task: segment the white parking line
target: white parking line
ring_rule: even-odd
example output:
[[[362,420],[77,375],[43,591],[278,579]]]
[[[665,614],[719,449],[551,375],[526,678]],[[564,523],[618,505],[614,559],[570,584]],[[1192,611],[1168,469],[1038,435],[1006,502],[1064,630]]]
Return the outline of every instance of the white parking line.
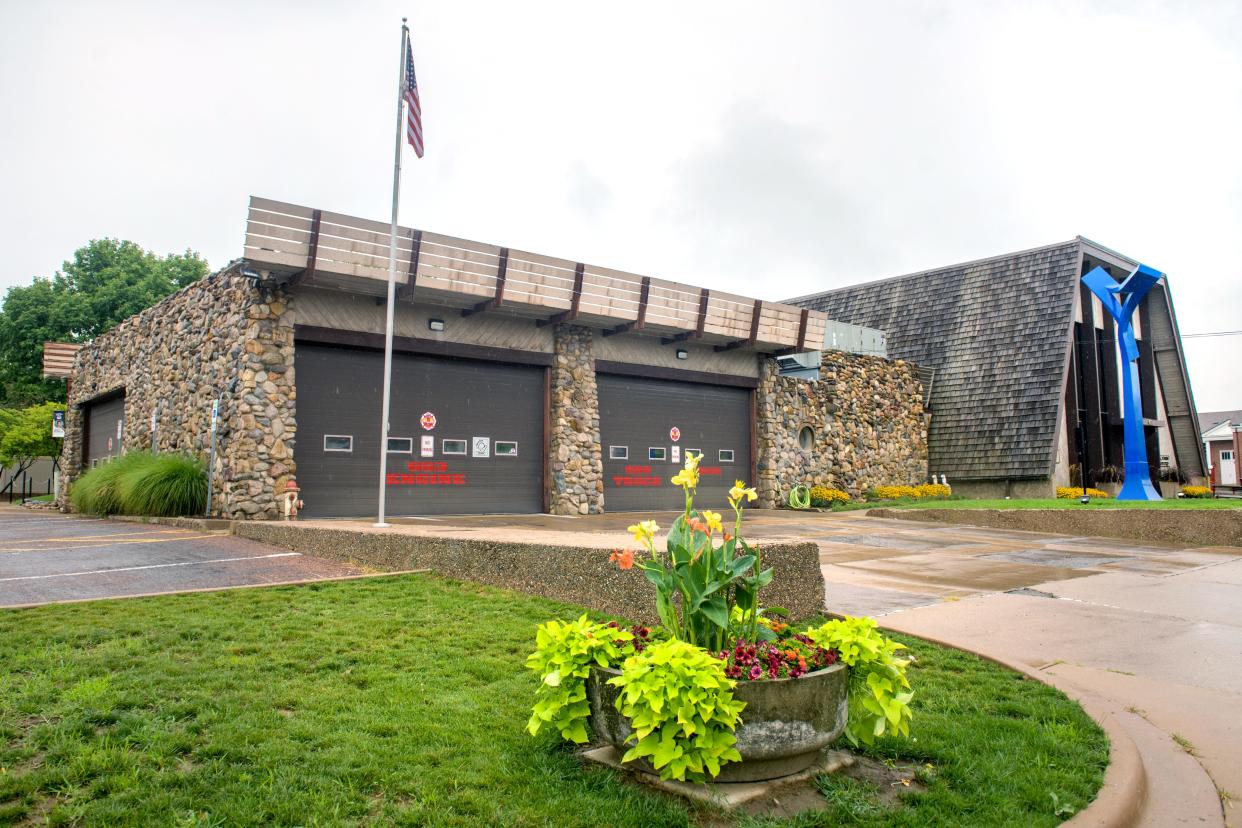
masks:
[[[0,582],[6,582],[104,574],[154,569],[218,563],[300,556],[298,552],[283,552],[256,556],[240,557],[150,565],[74,572],[0,578]]]

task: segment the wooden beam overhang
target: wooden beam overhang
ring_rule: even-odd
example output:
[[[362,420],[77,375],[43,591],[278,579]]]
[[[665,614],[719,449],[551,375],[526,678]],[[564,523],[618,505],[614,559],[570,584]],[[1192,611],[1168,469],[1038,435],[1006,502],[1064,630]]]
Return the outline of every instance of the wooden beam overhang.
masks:
[[[536,327],[543,327],[572,321],[578,319],[582,295],[585,265],[580,262],[575,265],[574,283],[571,302],[571,308],[546,319],[537,320]]]
[[[314,276],[318,254],[318,250],[322,217],[322,210],[316,208],[312,214],[312,218],[306,265],[303,269],[293,274],[286,283],[290,288],[303,280]]]
[[[406,284],[398,288],[397,298],[413,301],[417,278],[417,272],[419,261],[422,238],[422,230],[411,230],[411,237],[412,246]]]
[[[735,340],[726,344],[714,346],[714,351],[719,352],[724,352],[743,347],[752,347],[757,343],[760,320],[762,311],[762,300],[756,299],[753,306],[750,331],[749,336],[745,339]]]
[[[645,325],[650,288],[650,277],[643,277],[641,282],[639,306],[637,316],[634,321],[628,322],[609,330],[602,331],[602,335],[606,337],[643,329]]]
[[[502,248],[499,255],[498,269],[495,293],[491,299],[478,303],[472,308],[461,311],[461,316],[466,317],[500,307],[504,300],[504,291],[508,266],[509,248]]]
[[[683,332],[672,337],[662,338],[661,342],[665,345],[683,342],[689,339],[697,339],[702,337],[704,332],[709,301],[710,291],[704,287],[700,292],[700,299],[696,326],[695,330]]]
[[[809,309],[803,308],[801,311],[799,324],[798,341],[796,346],[792,348],[788,348],[775,352],[775,356],[785,356],[806,351],[806,338],[809,316]]]

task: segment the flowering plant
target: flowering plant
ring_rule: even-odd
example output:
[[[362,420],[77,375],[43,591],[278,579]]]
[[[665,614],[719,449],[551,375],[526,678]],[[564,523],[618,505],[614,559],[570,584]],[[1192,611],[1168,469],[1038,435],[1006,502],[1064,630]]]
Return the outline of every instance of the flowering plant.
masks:
[[[684,491],[684,510],[669,529],[664,555],[656,551],[655,536],[660,527],[651,519],[627,527],[646,555],[638,558],[632,550],[617,550],[610,558],[625,570],[637,565],[656,589],[656,611],[669,636],[717,653],[728,647],[735,608],[741,611],[741,636],[754,640],[760,627],[759,590],[773,579],[771,569],[763,569],[760,551],[745,541],[741,534],[745,504],[758,498],[754,490],[738,479],[727,497],[734,516],[731,533],[724,527],[721,514],[708,510],[696,511],[694,503],[699,477],[699,455],[688,452],[684,466],[671,480]]]

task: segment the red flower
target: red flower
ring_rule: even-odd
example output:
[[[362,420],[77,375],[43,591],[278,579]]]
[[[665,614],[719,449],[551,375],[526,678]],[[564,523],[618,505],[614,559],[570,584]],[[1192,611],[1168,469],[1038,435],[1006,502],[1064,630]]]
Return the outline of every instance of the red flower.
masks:
[[[611,553],[609,558],[610,562],[617,563],[620,569],[627,570],[632,568],[634,564],[634,554],[633,550],[625,549],[627,550],[616,550]]]

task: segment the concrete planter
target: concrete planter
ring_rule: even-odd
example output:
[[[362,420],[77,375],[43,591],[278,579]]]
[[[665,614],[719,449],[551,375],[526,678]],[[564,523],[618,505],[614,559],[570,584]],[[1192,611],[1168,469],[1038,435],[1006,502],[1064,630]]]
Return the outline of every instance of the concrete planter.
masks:
[[[746,702],[736,734],[736,748],[742,756],[742,762],[731,762],[723,766],[715,782],[748,782],[769,780],[797,773],[811,766],[819,757],[820,751],[838,738],[844,730],[848,716],[848,668],[841,663],[797,678],[757,681],[738,681],[734,691],[734,698]],[[591,723],[597,738],[613,745],[623,752],[630,747],[624,743],[632,732],[629,721],[615,708],[620,689],[607,683],[608,679],[620,675],[619,671],[608,668],[594,668],[586,686],[591,709]],[[657,773],[644,758],[633,763],[636,769],[649,773]]]
[[[1160,481],[1158,485],[1161,496],[1165,499],[1175,499],[1178,493],[1181,489],[1181,485],[1176,482],[1164,481]]]
[[[1124,484],[1119,482],[1099,482],[1094,484],[1094,487],[1107,493],[1110,499],[1115,499],[1119,493]]]

